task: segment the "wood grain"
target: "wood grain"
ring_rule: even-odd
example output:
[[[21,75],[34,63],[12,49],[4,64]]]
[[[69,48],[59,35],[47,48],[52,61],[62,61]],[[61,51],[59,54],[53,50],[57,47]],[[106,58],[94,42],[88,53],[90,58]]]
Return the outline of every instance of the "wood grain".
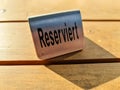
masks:
[[[112,80],[108,82],[98,86],[99,87],[96,87],[90,90],[107,90],[105,89],[110,90],[116,89],[114,90],[116,90],[120,88],[120,83],[119,85],[120,81],[120,77],[117,78]]]
[[[92,0],[88,1],[88,0],[57,0],[58,1],[52,0],[48,1],[36,0],[11,0],[13,1],[7,0],[0,0],[0,9],[5,9],[5,11],[4,13],[0,13],[0,21],[14,21],[19,20],[17,21],[24,20],[22,21],[27,20],[27,17],[35,15],[39,15],[43,14],[56,12],[68,10],[79,9],[81,12],[83,20],[120,20],[120,2],[119,0],[114,0],[114,2],[113,4],[113,0],[98,0],[100,1]]]
[[[120,42],[119,44],[120,36],[119,37],[120,30],[119,23],[117,22],[84,22],[83,25],[84,29],[85,41],[85,48],[81,51],[76,52],[68,54],[55,58],[52,59],[57,60],[68,60],[77,59],[75,60],[83,59],[87,59],[112,58],[119,58],[120,56],[120,52],[119,54],[120,48]],[[28,23],[1,23],[0,26],[0,60],[39,60],[39,58],[37,57],[33,42],[31,32]]]
[[[44,66],[40,65],[42,66],[10,66],[12,67],[8,66],[0,66],[0,89],[3,90],[8,90],[6,89],[13,90],[49,90],[47,89],[52,90],[60,90],[62,89],[67,90],[69,87],[69,90],[82,90],[82,88],[81,88],[67,80],[60,76],[54,72],[50,70]]]
[[[68,54],[58,57],[49,60],[65,60],[72,61],[86,60],[90,59],[95,60],[99,59],[100,60],[111,58],[112,60],[115,58],[120,58],[120,52],[119,54],[120,48],[120,20],[120,0],[98,0],[100,1],[93,0],[87,1],[89,0],[56,0],[58,1],[52,0],[48,1],[36,0],[0,0],[0,62],[6,63],[6,61],[10,61],[8,63],[12,60],[12,64],[19,63],[19,61],[24,61],[28,62],[30,60],[39,62],[37,61],[41,60],[37,57],[29,26],[27,20],[28,16],[38,15],[56,12],[63,11],[67,10],[80,9],[82,15],[84,32],[85,38],[85,46],[84,50]],[[40,65],[22,65],[20,66],[16,65],[12,66],[8,66],[4,65],[0,66],[0,90],[38,90],[62,90],[60,89],[67,90],[79,90],[84,89],[101,90],[105,89],[110,90],[114,90],[112,89],[118,90],[120,87],[119,82],[120,84],[120,63],[98,63],[96,64],[81,64],[47,65],[46,66]]]
[[[120,78],[120,73],[119,71],[120,67],[120,63],[101,63],[103,64],[99,63],[101,64],[76,64],[72,65],[74,64],[62,65],[47,65],[46,67],[55,72],[61,76],[75,84],[80,87],[85,89],[86,90],[94,89],[94,90],[98,89],[96,90],[107,90],[105,89],[109,90],[109,89],[111,90],[115,88],[116,90],[119,89],[120,85],[119,84],[120,80],[119,76]]]

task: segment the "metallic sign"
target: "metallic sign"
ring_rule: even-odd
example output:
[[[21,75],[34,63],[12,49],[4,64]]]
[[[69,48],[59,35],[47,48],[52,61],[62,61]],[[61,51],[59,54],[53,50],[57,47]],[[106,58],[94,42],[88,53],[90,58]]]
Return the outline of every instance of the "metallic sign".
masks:
[[[80,11],[78,10],[74,11],[71,11],[59,13],[52,14],[40,16],[32,17],[29,18],[29,22],[33,38],[37,53],[38,56],[41,60],[50,58],[54,57],[68,53],[75,51],[77,51],[83,49],[83,31],[81,18]]]

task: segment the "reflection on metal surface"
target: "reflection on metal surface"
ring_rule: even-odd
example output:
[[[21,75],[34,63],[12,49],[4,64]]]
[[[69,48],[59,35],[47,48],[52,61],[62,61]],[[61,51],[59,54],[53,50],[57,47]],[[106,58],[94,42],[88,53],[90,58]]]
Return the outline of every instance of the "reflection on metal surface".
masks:
[[[80,14],[80,11],[76,10],[78,11],[71,11],[59,13],[46,15],[42,16],[33,17],[29,18],[29,21],[32,34],[38,56],[41,59],[45,59],[50,58],[61,55],[71,52],[76,51],[83,49],[83,33],[82,22]]]

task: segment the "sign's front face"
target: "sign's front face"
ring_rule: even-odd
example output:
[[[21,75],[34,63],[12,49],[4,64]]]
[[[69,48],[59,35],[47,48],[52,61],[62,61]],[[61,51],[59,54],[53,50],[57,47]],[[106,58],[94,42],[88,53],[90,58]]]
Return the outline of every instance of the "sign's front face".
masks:
[[[44,59],[46,59],[61,55],[75,51],[81,50],[83,47],[83,34],[82,23],[81,18],[80,11],[68,11],[70,12],[66,12],[60,13],[47,15],[34,17],[29,18],[29,21],[32,34],[38,57],[43,60]]]

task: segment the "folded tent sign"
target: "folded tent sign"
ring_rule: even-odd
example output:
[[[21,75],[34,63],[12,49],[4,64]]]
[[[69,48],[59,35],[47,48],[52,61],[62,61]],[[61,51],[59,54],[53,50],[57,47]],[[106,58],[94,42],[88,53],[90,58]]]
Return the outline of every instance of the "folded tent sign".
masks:
[[[29,22],[33,38],[33,39],[37,53],[38,57],[42,60],[55,57],[61,55],[72,52],[77,51],[83,49],[83,39],[84,39],[82,23],[80,12],[79,10],[73,10],[75,11],[59,12],[61,13],[50,14],[39,16],[31,17],[29,18]]]

